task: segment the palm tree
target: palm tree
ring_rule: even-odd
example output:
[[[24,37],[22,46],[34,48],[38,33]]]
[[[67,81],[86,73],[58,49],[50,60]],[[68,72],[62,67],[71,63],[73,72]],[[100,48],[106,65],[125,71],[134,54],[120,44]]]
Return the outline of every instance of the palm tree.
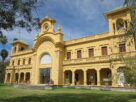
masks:
[[[4,82],[5,70],[5,66],[6,68],[5,63],[5,59],[6,59],[8,55],[8,52],[5,48],[4,50],[4,46],[7,42],[7,38],[8,37],[4,36],[3,35],[0,31],[0,42],[3,46],[3,49],[1,49],[0,54],[0,55],[2,59],[1,66],[0,64],[1,71],[1,75],[0,73],[1,77],[0,75],[1,79],[0,81],[3,83]]]

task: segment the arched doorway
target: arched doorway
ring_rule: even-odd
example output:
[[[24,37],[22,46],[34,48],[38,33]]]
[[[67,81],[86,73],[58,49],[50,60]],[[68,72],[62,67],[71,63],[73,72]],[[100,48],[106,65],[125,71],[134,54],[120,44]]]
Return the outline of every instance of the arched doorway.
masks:
[[[51,67],[48,66],[51,66],[51,56],[49,54],[45,54],[41,57],[40,61],[40,65],[46,66],[44,68],[40,68],[40,84],[49,84],[51,80],[50,81],[50,77]]]
[[[88,69],[87,72],[87,85],[97,85],[97,73],[95,69]]]
[[[83,71],[81,70],[76,70],[75,73],[75,84],[78,85],[83,85],[84,81]]]
[[[9,73],[7,74],[7,78],[6,82],[9,83],[10,82],[11,74]]]
[[[19,74],[17,72],[15,75],[15,83],[18,83]]]
[[[100,70],[100,73],[101,85],[112,85],[112,74],[110,69],[108,68],[104,68]]]
[[[21,73],[20,76],[20,83],[24,83],[24,73]]]
[[[72,84],[72,71],[68,70],[67,69],[64,73],[65,77],[64,75],[64,83],[68,85],[68,84]]]
[[[30,72],[27,72],[26,75],[26,81],[25,79],[26,83],[28,83],[29,85],[30,81]]]

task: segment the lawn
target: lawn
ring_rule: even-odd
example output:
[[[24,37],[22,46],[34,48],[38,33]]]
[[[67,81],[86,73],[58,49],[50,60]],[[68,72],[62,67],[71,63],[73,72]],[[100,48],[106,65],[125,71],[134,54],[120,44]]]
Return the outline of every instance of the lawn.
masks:
[[[61,88],[50,90],[38,90],[20,89],[16,89],[11,86],[0,86],[0,102],[136,102],[136,93],[125,92],[121,92],[103,91],[93,90],[79,89],[65,88]]]

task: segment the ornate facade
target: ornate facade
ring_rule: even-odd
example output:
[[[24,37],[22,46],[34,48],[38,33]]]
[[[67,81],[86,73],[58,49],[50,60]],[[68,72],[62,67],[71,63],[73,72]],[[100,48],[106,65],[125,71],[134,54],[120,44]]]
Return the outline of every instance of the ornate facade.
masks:
[[[111,85],[115,87],[123,85],[123,81],[121,77],[123,78],[123,73],[117,70],[125,67],[125,64],[120,60],[119,55],[122,54],[125,56],[130,55],[135,55],[134,48],[134,43],[133,39],[129,38],[128,40],[124,39],[124,29],[127,29],[131,20],[131,14],[129,8],[119,8],[108,12],[104,14],[105,17],[108,22],[109,26],[109,32],[102,33],[71,40],[67,41],[63,41],[63,34],[59,26],[56,33],[54,29],[54,25],[56,21],[46,16],[45,18],[41,20],[40,25],[41,23],[41,32],[35,37],[33,46],[30,50],[28,44],[21,40],[16,40],[12,42],[12,50],[10,60],[10,65],[6,67],[5,83],[34,84],[43,84],[66,85],[94,85],[98,86],[103,85]]]

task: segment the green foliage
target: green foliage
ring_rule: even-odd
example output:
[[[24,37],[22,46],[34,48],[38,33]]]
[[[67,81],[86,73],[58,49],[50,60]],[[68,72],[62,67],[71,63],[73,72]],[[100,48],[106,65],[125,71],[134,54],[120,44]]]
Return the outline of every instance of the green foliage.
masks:
[[[126,83],[130,84],[131,87],[136,87],[136,54],[135,56],[131,56],[125,57],[121,56],[121,58],[124,62],[126,66],[127,67],[121,70],[125,73],[124,74]]]
[[[132,87],[136,87],[136,55],[134,56],[135,55],[131,56],[131,55],[127,57],[124,57],[122,54],[120,57],[123,62],[124,60],[124,62],[126,66],[125,70],[124,68],[123,70],[125,78],[126,83],[130,84]],[[134,43],[135,49],[136,51],[136,0],[124,0],[124,5],[125,7],[129,7],[131,11],[131,22],[127,22],[129,23],[129,26],[126,30],[126,37],[125,35],[126,40],[130,38],[129,37],[133,38],[134,39]]]
[[[131,6],[129,5],[133,6],[134,5],[135,6],[136,5],[136,1],[134,0],[124,0],[124,5]]]
[[[134,38],[135,48],[136,51],[136,0],[124,0],[124,5],[130,8],[131,12],[131,22],[129,22],[129,26],[127,30],[126,28],[126,34],[128,38],[129,36]]]
[[[126,83],[130,84],[131,87],[136,87],[136,69],[131,69],[127,70],[124,70],[125,79]]]
[[[6,49],[2,49],[0,53],[1,56],[3,61],[5,60],[8,55],[8,51]]]
[[[16,27],[26,28],[27,31],[31,31],[32,29],[32,27],[36,27],[36,28],[38,27],[39,19],[40,18],[33,17],[32,14],[32,10],[36,9],[37,5],[35,4],[39,1],[37,0],[0,0],[0,30],[12,30]]]
[[[18,39],[18,38],[14,38],[13,41],[19,40]]]
[[[7,42],[7,37],[6,36],[2,36],[1,38],[0,36],[0,44],[1,42],[4,46]]]
[[[9,65],[9,60],[5,60],[7,61],[0,61],[0,83],[3,83],[4,82],[5,70],[6,66]]]

